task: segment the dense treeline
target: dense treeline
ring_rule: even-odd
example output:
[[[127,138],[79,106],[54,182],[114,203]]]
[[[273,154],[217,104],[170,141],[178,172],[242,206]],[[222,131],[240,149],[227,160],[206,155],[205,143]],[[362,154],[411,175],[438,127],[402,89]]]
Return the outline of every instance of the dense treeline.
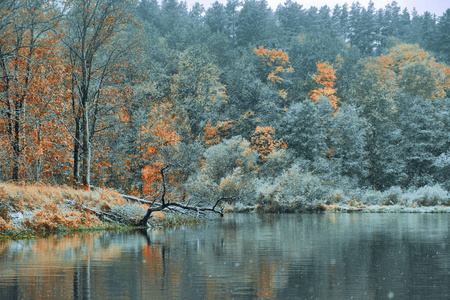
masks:
[[[0,0],[0,74],[0,180],[43,182],[65,184],[107,186],[142,197],[160,192],[160,168],[171,164],[167,180],[171,187],[168,196],[207,202],[222,196],[234,195],[249,203],[270,203],[287,201],[293,205],[327,199],[359,198],[374,193],[394,194],[407,189],[430,190],[443,196],[450,188],[450,106],[448,102],[450,87],[450,8],[441,16],[403,9],[394,2],[377,11],[371,2],[367,8],[359,4],[305,9],[302,5],[289,0],[272,12],[264,0],[216,2],[206,9],[198,3],[188,10],[186,3],[173,0],[124,1],[120,0]]]

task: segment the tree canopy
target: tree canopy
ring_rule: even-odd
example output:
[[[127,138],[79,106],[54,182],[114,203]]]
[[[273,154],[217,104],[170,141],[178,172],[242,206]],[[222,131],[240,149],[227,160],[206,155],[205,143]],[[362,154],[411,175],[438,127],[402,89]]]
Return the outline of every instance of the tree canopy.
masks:
[[[383,8],[376,10],[372,1],[366,8],[359,3],[308,8],[289,0],[273,11],[264,0],[228,0],[226,4],[216,2],[206,8],[199,4],[189,8],[186,3],[175,0],[63,0],[2,0],[0,4],[0,153],[0,180],[43,182],[81,186],[107,186],[138,196],[157,194],[160,186],[160,170],[170,164],[167,183],[171,188],[166,197],[179,196],[186,201],[196,195],[205,198],[233,193],[249,195],[265,183],[273,184],[283,179],[282,171],[300,169],[330,186],[343,182],[353,187],[386,190],[394,186],[405,188],[436,184],[450,190],[449,164],[450,80],[450,8],[440,16],[402,9],[395,1]]]

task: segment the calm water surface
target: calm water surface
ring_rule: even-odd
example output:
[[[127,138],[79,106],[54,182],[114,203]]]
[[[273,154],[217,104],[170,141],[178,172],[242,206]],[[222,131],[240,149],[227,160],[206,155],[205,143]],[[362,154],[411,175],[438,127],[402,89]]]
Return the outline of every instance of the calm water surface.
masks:
[[[254,299],[450,299],[450,257],[449,236],[450,216],[445,214],[386,214],[256,215],[228,215],[218,221],[213,221],[193,227],[126,233],[103,232],[25,241],[0,241],[0,299]]]

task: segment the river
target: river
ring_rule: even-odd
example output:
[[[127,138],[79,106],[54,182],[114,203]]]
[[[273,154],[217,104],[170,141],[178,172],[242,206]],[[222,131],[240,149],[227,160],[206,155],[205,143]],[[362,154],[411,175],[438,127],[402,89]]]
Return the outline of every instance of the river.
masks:
[[[222,219],[209,221],[199,225],[137,232],[102,232],[74,234],[35,240],[0,241],[0,299],[450,299],[450,255],[449,236],[450,214],[386,214],[333,214],[229,214]]]

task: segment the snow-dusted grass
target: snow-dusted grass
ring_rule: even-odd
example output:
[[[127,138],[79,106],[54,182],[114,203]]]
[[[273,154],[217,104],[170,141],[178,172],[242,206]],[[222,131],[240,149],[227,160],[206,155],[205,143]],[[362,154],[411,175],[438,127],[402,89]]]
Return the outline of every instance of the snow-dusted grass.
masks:
[[[445,190],[439,185],[427,186],[416,188],[411,188],[404,190],[399,187],[393,187],[385,191],[380,191],[371,189],[361,190],[327,190],[318,183],[312,184],[305,175],[301,180],[291,175],[287,176],[285,182],[276,182],[273,185],[261,186],[256,205],[250,210],[248,206],[243,209],[238,205],[229,204],[226,211],[233,212],[244,212],[252,210],[259,212],[279,213],[284,212],[354,212],[377,213],[396,213],[400,212],[409,213],[450,213],[450,193]]]
[[[86,209],[88,207],[100,211],[110,211],[118,207],[124,206],[126,202],[117,192],[110,190],[97,190],[88,192],[80,189],[76,189],[66,186],[51,186],[40,184],[29,185],[25,184],[17,184],[0,182],[0,236],[10,235],[11,236],[19,235],[24,232],[41,234],[85,228],[96,228],[110,225],[103,222],[94,212]]]

